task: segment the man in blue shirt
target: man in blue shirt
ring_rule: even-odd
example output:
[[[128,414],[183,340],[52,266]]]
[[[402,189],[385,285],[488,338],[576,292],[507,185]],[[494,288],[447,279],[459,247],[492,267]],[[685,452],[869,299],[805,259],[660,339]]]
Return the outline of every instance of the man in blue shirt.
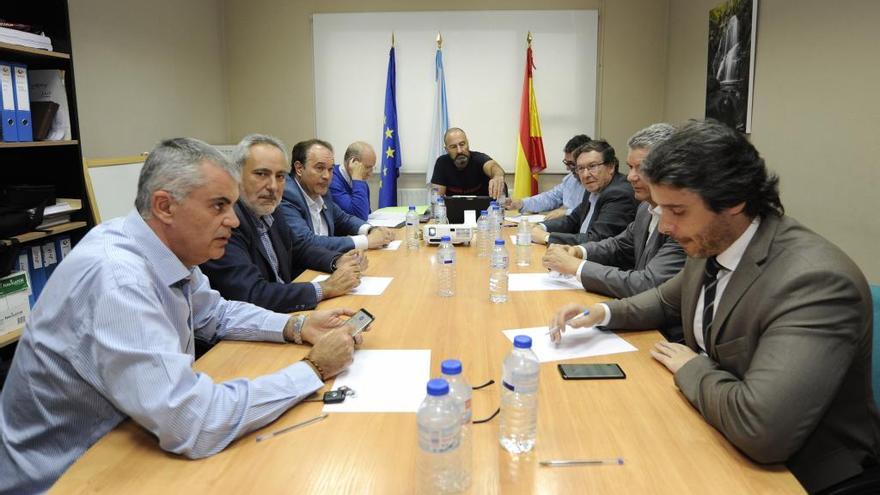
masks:
[[[367,182],[372,174],[376,161],[376,153],[368,143],[358,141],[350,144],[345,153],[342,165],[335,165],[333,171],[333,177],[330,183],[330,193],[335,203],[345,212],[366,221],[371,211],[369,186]]]
[[[519,199],[509,199],[505,209],[519,210],[523,213],[530,213],[547,212],[544,220],[549,220],[569,214],[580,204],[586,191],[575,170],[576,166],[573,155],[574,150],[592,140],[589,136],[582,134],[571,138],[564,147],[564,153],[563,162],[568,172],[560,183],[549,190],[530,197]]]
[[[222,256],[232,230],[239,224],[232,207],[238,196],[238,173],[221,153],[201,141],[184,138],[164,141],[150,153],[140,175],[134,210],[127,217],[113,219],[92,229],[55,270],[27,322],[0,399],[0,493],[32,493],[46,491],[59,476],[94,443],[128,417],[152,433],[162,449],[194,459],[216,454],[240,436],[265,426],[344,369],[352,359],[354,343],[343,317],[354,313],[345,309],[296,316],[274,313],[246,303],[225,300],[212,290],[197,264]],[[195,335],[228,339],[308,342],[314,345],[305,359],[276,372],[253,379],[236,379],[220,383],[192,369]]]

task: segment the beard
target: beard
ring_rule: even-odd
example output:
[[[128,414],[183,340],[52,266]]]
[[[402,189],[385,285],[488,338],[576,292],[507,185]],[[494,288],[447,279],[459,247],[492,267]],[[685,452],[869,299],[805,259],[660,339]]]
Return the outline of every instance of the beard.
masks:
[[[469,160],[469,156],[463,153],[458,155],[457,155],[454,161],[455,166],[460,170],[464,169],[467,165]]]

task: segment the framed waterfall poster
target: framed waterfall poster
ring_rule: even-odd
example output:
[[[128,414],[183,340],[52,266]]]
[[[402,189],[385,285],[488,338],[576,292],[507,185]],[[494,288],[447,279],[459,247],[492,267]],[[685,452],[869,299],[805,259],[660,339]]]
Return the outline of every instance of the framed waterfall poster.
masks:
[[[706,107],[705,114],[706,118],[714,118],[741,132],[751,133],[751,126],[757,11],[758,0],[729,0],[712,9],[709,13]]]

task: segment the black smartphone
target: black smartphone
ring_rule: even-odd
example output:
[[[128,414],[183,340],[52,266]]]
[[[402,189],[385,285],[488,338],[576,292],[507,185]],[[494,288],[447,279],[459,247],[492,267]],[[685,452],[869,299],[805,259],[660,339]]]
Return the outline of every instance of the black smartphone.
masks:
[[[558,369],[563,379],[568,380],[595,379],[623,379],[627,377],[618,364],[614,363],[607,364],[559,364]]]
[[[361,332],[370,324],[374,321],[374,317],[366,309],[360,308],[346,323],[352,327],[350,333],[353,338],[355,336]]]

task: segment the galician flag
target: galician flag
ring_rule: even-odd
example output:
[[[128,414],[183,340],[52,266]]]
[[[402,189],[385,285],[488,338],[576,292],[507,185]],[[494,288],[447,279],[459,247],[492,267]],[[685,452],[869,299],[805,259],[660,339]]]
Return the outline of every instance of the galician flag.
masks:
[[[379,198],[378,207],[397,206],[397,181],[401,164],[401,158],[397,122],[396,99],[396,75],[395,52],[392,38],[392,46],[389,53],[382,136],[381,159],[381,172]]]
[[[428,156],[426,159],[426,184],[430,184],[432,179],[435,161],[440,156],[446,153],[443,136],[449,127],[445,80],[441,47],[442,39],[438,33],[437,42],[438,45],[435,56],[435,100],[433,108],[433,119]]]
[[[536,176],[542,170],[546,168],[546,161],[543,144],[537,104],[533,84],[533,62],[531,44],[531,36],[529,32],[526,56],[525,72],[521,102],[520,121],[516,157],[514,189],[512,197],[516,199],[530,196],[538,193],[538,189]]]

